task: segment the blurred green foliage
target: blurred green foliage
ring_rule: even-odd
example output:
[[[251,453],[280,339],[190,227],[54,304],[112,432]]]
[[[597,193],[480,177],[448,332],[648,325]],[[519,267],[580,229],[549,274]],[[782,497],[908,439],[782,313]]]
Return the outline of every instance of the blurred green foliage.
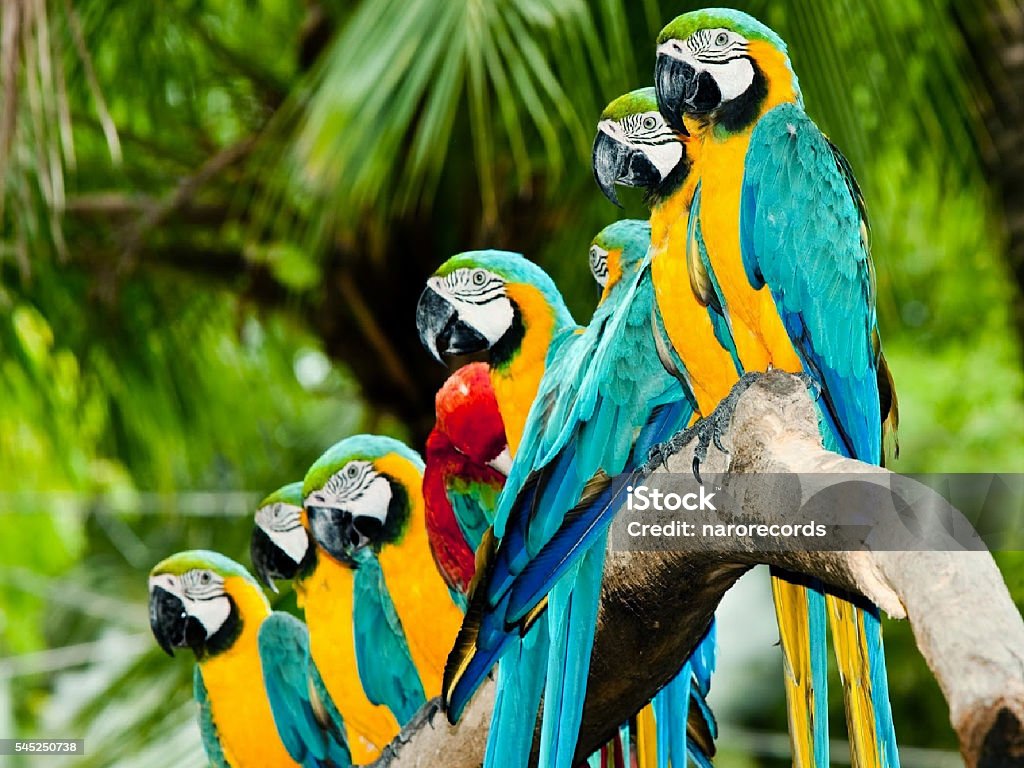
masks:
[[[185,658],[169,663],[146,637],[145,572],[170,551],[202,545],[247,561],[248,512],[259,495],[297,477],[330,442],[361,429],[418,434],[367,388],[363,358],[384,359],[375,347],[347,353],[334,336],[363,337],[337,320],[350,304],[339,292],[340,276],[374,270],[408,290],[448,252],[490,244],[522,249],[552,272],[579,320],[587,317],[596,297],[584,262],[591,235],[617,215],[593,186],[588,159],[594,120],[606,101],[651,79],[653,37],[664,21],[695,4],[665,0],[371,0],[304,4],[290,0],[125,0],[85,3],[33,1],[19,10],[14,69],[3,74],[18,84],[13,134],[0,127],[0,201],[0,732],[85,734],[92,755],[76,765],[185,765],[199,761]],[[1022,298],[1008,271],[995,196],[982,170],[984,89],[968,63],[949,0],[754,0],[736,3],[771,23],[789,43],[810,113],[848,155],[864,188],[872,221],[881,327],[901,396],[899,472],[1012,471],[1024,465],[1024,377],[1009,309]],[[944,704],[903,623],[887,627],[889,668],[900,739],[917,746],[954,747]],[[412,311],[386,292],[363,296],[379,321],[391,316],[413,350]],[[780,731],[785,721],[777,698],[742,716],[749,727]],[[421,390],[437,376],[425,354],[398,360]],[[999,556],[1018,604],[1024,600],[1020,557]],[[787,761],[736,755],[726,746],[723,765],[782,765]],[[395,233],[425,227],[413,250]],[[643,216],[641,200],[628,194],[626,215]],[[751,685],[777,685],[775,677],[754,672]],[[71,662],[51,650],[81,648]]]

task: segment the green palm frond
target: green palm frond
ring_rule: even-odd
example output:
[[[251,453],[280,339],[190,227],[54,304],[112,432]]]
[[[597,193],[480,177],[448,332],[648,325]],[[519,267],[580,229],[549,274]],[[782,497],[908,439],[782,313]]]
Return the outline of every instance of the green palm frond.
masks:
[[[540,174],[555,188],[571,163],[573,171],[586,166],[594,116],[609,97],[631,87],[638,77],[630,35],[630,5],[619,0],[555,2],[551,0],[418,0],[407,2],[392,1],[361,4],[338,34],[323,60],[268,140],[277,161],[268,164],[260,181],[272,190],[252,215],[260,223],[275,222],[289,232],[296,223],[280,213],[282,194],[304,202],[307,225],[314,239],[352,230],[364,216],[387,220],[431,201],[446,168],[472,163],[476,182],[459,193],[478,198],[486,229],[494,226],[501,200],[529,189]]]

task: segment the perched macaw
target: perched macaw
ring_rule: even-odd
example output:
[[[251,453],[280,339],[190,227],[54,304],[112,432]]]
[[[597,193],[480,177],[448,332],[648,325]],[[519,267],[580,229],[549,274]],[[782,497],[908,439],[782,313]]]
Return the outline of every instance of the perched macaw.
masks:
[[[613,100],[601,114],[593,150],[593,169],[598,185],[611,202],[618,204],[615,185],[641,188],[651,209],[651,248],[641,269],[643,280],[652,280],[656,297],[658,328],[675,358],[671,363],[685,380],[700,415],[709,415],[734,385],[741,371],[730,329],[722,317],[688,289],[693,275],[689,273],[678,244],[685,242],[689,223],[689,212],[697,180],[691,170],[696,148],[673,130],[658,111],[654,87],[638,89]]]
[[[824,444],[832,450],[876,465],[882,461],[884,432],[898,419],[893,383],[881,351],[874,305],[874,284],[863,199],[848,163],[804,112],[801,93],[783,41],[774,32],[747,14],[725,8],[684,13],[664,28],[658,38],[656,84],[659,109],[669,123],[697,145],[695,174],[698,180],[685,249],[694,289],[703,302],[720,310],[733,329],[738,355],[746,371],[764,371],[768,366],[809,375],[820,389],[819,406]],[[823,687],[818,691],[818,679],[824,680],[824,617],[827,603],[845,693],[854,765],[898,766],[877,610],[862,610],[814,585],[806,593],[792,587],[775,594],[784,642],[789,618],[792,632],[812,639],[807,651],[815,680],[812,713],[813,747],[794,734],[798,765],[828,765],[828,749]],[[794,723],[794,731],[809,724]]]
[[[381,750],[400,732],[399,722],[382,700],[366,691],[360,679],[356,650],[356,631],[354,627],[354,576],[350,567],[337,561],[316,545],[306,527],[308,523],[303,507],[302,482],[286,485],[266,498],[257,509],[250,550],[253,566],[260,580],[276,590],[273,579],[291,579],[308,627],[310,651],[330,698],[343,716],[354,764],[361,765],[371,763],[379,757]]]
[[[450,376],[435,397],[436,424],[426,441],[423,486],[427,532],[435,562],[459,605],[464,609],[476,565],[476,551],[491,522],[511,461],[501,417],[491,384],[488,366],[480,361],[461,367]]]
[[[680,371],[687,382],[703,381],[703,412],[706,416],[739,379],[742,369],[721,303],[696,298],[710,278],[706,271],[691,269],[681,244],[694,232],[688,209],[694,197],[696,172],[688,176],[668,167],[664,158],[674,156],[667,147],[682,147],[682,159],[696,154],[701,145],[675,133],[658,110],[655,89],[647,87],[618,98],[606,108],[599,123],[594,148],[594,171],[599,187],[616,204],[615,184],[641,188],[652,205],[652,220],[664,235],[651,250],[651,272],[660,311],[658,316],[672,354],[667,365]],[[825,641],[826,607],[821,594],[809,593],[773,570],[773,585],[784,655],[789,670],[787,692],[791,730],[799,754],[825,745],[826,690]],[[693,327],[693,306],[709,318],[709,325],[697,324],[704,337],[697,345],[685,321]],[[720,346],[708,339],[709,326]],[[695,235],[686,248],[698,248]],[[701,264],[698,255],[690,263]],[[731,353],[726,361],[723,351]]]
[[[396,439],[374,435],[357,435],[342,440],[326,451],[309,469],[303,483],[304,504],[312,537],[329,557],[352,569],[353,621],[359,677],[370,700],[387,704],[402,725],[408,722],[425,700],[439,695],[444,666],[462,620],[462,612],[455,603],[433,561],[427,534],[422,488],[424,464],[420,456]]]
[[[637,279],[636,299],[642,307],[651,304],[651,290],[655,296],[652,324],[663,363],[687,384],[684,388],[699,413],[709,413],[737,381],[741,368],[728,325],[715,311],[698,302],[690,286],[684,259],[670,250],[676,234],[686,232],[694,185],[690,176],[693,148],[670,127],[659,111],[654,87],[637,89],[612,101],[601,114],[593,149],[593,169],[597,183],[609,200],[618,205],[615,185],[640,188],[651,210],[652,243],[641,264],[630,265]],[[658,764],[663,765],[666,757],[679,765],[684,743],[678,723],[686,720],[687,696],[714,736],[714,720],[705,702],[715,661],[715,630],[713,625],[679,675],[653,700]],[[601,266],[601,249],[591,249],[595,279],[616,269]],[[653,434],[645,443],[642,439],[634,448],[634,457],[642,461],[658,436]],[[608,504],[600,514],[607,525],[617,507]],[[557,537],[572,542],[572,535],[567,532]],[[690,755],[700,762],[700,748]],[[711,755],[713,749],[705,747],[704,754]]]
[[[554,339],[544,374],[501,504],[511,504],[534,465],[544,468],[546,477],[537,493],[537,509],[549,518],[534,533],[535,554],[558,529],[565,513],[579,501],[587,481],[604,465],[609,472],[620,472],[630,455],[636,431],[653,421],[662,439],[686,424],[692,412],[679,384],[662,369],[649,328],[654,295],[644,307],[637,303],[628,321],[622,323],[621,347],[609,355],[606,383],[595,408],[595,394],[570,381],[577,371],[586,370],[619,300],[615,292],[625,293],[633,288],[632,274],[648,247],[648,228],[643,222],[618,222],[595,239],[592,261],[610,277],[628,269],[627,280],[606,281],[608,300],[601,304],[587,329],[569,327]],[[536,711],[539,691],[519,682],[515,670],[536,669],[538,657],[549,657],[540,761],[546,765],[570,765],[575,749],[604,558],[606,527],[596,530],[538,593],[524,596],[535,601],[518,615],[508,612],[517,596],[508,590],[494,598],[487,593],[505,578],[522,572],[518,557],[525,553],[524,520],[507,527],[502,521],[509,513],[500,509],[494,531],[500,542],[474,598],[450,666],[449,715],[455,721],[470,696],[499,656],[499,686],[487,756],[488,765],[519,765],[525,761],[532,739],[532,719],[528,713]],[[526,614],[542,609],[545,595],[549,598],[545,620],[534,622],[522,640],[505,626],[530,622]],[[499,319],[479,310],[471,323],[500,328]],[[551,282],[545,275],[533,275],[539,293]],[[577,454],[572,440],[582,434],[584,450]],[[541,461],[553,450],[558,462],[548,465]],[[542,636],[545,625],[553,641],[550,650]],[[574,432],[570,418],[579,420],[581,426]],[[469,325],[479,339],[488,335]],[[533,573],[534,578],[547,579],[548,573]],[[514,699],[502,700],[511,688]],[[648,419],[653,408],[660,418]],[[490,333],[491,339],[501,339],[501,333]],[[570,442],[563,452],[560,440]],[[526,580],[524,590],[536,586]]]
[[[450,587],[465,597],[475,570],[475,555],[485,528],[492,521],[497,499],[511,461],[487,366],[483,363],[472,363],[461,368],[451,375],[436,397],[437,424],[427,441],[424,490],[427,512],[427,525],[436,561]],[[635,263],[621,264],[621,249],[602,248],[600,240],[592,245],[589,254],[589,266],[605,300],[625,269],[628,273],[636,267]],[[664,711],[658,721],[659,735],[674,724],[680,724],[679,735],[684,736],[685,710],[681,722]],[[608,747],[628,754],[629,736],[627,725],[620,735],[618,744]],[[658,696],[665,696],[681,683],[674,681]],[[685,690],[689,689],[689,680],[684,678]]]
[[[491,382],[505,428],[510,454],[514,458],[528,413],[547,365],[559,356],[581,329],[576,325],[556,286],[544,271],[518,253],[488,250],[457,254],[444,263],[428,281],[417,307],[417,328],[425,348],[443,365],[445,355],[488,352]],[[536,713],[544,685],[544,663],[548,646],[547,621],[540,621],[522,638],[495,625],[502,651],[514,643],[516,647],[499,668],[492,723],[504,722],[504,727],[490,729],[487,756],[489,767],[499,754],[512,754],[503,744],[530,745],[534,721],[523,713]],[[460,655],[458,646],[453,652],[445,672],[444,692],[450,721],[457,722],[472,690],[460,700],[452,701],[450,691],[456,672],[454,662]],[[480,682],[500,655],[497,651],[487,660],[480,660]],[[488,532],[481,545],[484,553],[493,548],[493,532]],[[464,646],[474,643],[461,632],[459,642]],[[476,620],[470,615],[464,626],[476,627]]]
[[[347,768],[351,763],[343,723],[310,657],[307,627],[289,614],[272,613],[261,588],[243,566],[213,551],[195,550],[177,553],[155,566],[149,576],[150,627],[161,648],[173,657],[173,649],[188,647],[195,653],[194,694],[200,708],[199,719],[202,739],[209,761],[216,768],[282,768],[296,766],[307,768]]]

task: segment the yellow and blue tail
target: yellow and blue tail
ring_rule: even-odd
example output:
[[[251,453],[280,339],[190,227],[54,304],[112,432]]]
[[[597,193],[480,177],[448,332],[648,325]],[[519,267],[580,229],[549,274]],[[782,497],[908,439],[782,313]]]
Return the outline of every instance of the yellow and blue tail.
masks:
[[[772,569],[772,588],[785,666],[785,680],[788,716],[794,768],[826,768],[829,764],[829,751],[827,705],[827,638],[825,597],[819,590],[810,589],[795,581],[797,577]]]
[[[847,725],[851,751],[851,765],[855,768],[899,768],[899,759],[889,698],[880,620],[876,609],[860,607],[840,597],[828,595],[826,599],[840,676],[843,683]]]

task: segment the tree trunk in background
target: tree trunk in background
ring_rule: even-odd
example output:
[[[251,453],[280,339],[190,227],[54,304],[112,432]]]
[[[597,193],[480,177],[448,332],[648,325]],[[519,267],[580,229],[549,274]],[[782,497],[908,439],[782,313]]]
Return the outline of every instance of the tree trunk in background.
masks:
[[[1006,227],[1008,264],[1018,289],[1018,299],[1011,303],[1012,319],[1020,341],[1024,345],[1024,0],[983,0],[983,2],[954,2],[953,15],[963,34],[968,53],[987,90],[978,100],[982,118],[991,142],[983,146],[982,153],[988,175],[1001,199]]]

